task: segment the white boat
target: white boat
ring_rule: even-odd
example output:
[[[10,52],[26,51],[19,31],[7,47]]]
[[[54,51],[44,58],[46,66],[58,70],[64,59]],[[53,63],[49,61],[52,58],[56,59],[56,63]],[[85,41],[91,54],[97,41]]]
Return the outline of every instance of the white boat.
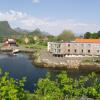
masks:
[[[12,52],[12,54],[15,54],[19,52],[19,49],[14,49]]]

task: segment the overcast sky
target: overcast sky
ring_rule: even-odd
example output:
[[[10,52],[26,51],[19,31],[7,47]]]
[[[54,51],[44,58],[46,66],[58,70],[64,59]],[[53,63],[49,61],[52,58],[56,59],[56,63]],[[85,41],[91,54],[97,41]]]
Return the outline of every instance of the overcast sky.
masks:
[[[100,30],[100,0],[0,0],[0,20],[8,20],[12,28],[19,27],[23,28],[24,29],[33,30],[37,28],[39,28],[43,31],[50,32],[48,33],[55,34],[59,34],[63,29],[71,30],[77,34],[87,32],[85,31],[95,32],[99,30]]]

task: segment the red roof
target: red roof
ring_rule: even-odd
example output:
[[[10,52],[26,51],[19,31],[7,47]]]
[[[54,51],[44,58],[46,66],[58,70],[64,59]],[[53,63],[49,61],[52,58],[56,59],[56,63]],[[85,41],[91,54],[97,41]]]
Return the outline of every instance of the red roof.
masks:
[[[86,43],[100,43],[100,39],[76,39],[75,42]]]

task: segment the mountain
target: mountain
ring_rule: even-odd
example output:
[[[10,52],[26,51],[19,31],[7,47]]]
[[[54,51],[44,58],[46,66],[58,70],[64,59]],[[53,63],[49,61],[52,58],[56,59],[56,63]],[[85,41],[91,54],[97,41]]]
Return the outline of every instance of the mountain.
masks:
[[[26,30],[19,27],[18,27],[14,29],[15,31],[21,33],[26,34],[30,32],[29,30]]]
[[[33,31],[29,31],[29,30],[22,29],[19,27],[18,27],[14,29],[11,28],[8,22],[9,21],[0,21],[0,35],[4,35],[5,36],[9,35],[13,35],[17,34],[15,35],[27,34],[39,36],[46,36],[51,35],[49,33],[45,32],[43,32],[38,28]]]
[[[50,34],[46,32],[42,32],[39,28],[35,29],[34,31],[30,32],[31,35],[42,36],[46,36],[50,35]]]
[[[52,35],[47,32],[43,32],[42,34],[46,36]]]
[[[8,22],[9,21],[0,21],[0,35],[11,35],[17,33],[16,31],[11,28]]]
[[[38,29],[33,30],[35,31],[30,32],[31,35],[35,35],[40,36],[42,35],[42,31],[41,33],[40,29],[36,28]]]

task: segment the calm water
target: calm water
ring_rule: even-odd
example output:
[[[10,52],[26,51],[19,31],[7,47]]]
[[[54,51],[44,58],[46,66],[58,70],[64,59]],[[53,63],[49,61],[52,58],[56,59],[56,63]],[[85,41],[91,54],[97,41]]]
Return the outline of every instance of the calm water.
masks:
[[[30,91],[34,91],[35,85],[35,84],[39,78],[41,78],[45,77],[45,76],[47,72],[51,72],[52,77],[54,78],[55,75],[60,72],[59,70],[49,69],[36,67],[34,64],[33,65],[31,60],[29,60],[29,56],[24,54],[19,54],[16,56],[10,56],[6,54],[0,54],[0,68],[2,68],[4,72],[5,71],[10,72],[10,76],[15,78],[16,79],[21,79],[22,77],[26,77],[27,79],[26,83],[25,84],[25,89]],[[79,75],[83,73],[77,73],[75,72],[70,74],[71,76],[77,78],[75,77],[81,76]]]
[[[2,68],[4,72],[5,71],[10,72],[10,76],[14,77],[16,79],[21,79],[23,77],[27,77],[27,80],[25,84],[25,89],[28,90],[33,91],[34,89],[34,83],[40,78],[44,77],[45,75],[48,71],[47,69],[35,67],[31,62],[32,61],[30,61],[28,56],[24,54],[20,54],[16,56],[11,56],[4,54],[0,54],[0,68]]]

